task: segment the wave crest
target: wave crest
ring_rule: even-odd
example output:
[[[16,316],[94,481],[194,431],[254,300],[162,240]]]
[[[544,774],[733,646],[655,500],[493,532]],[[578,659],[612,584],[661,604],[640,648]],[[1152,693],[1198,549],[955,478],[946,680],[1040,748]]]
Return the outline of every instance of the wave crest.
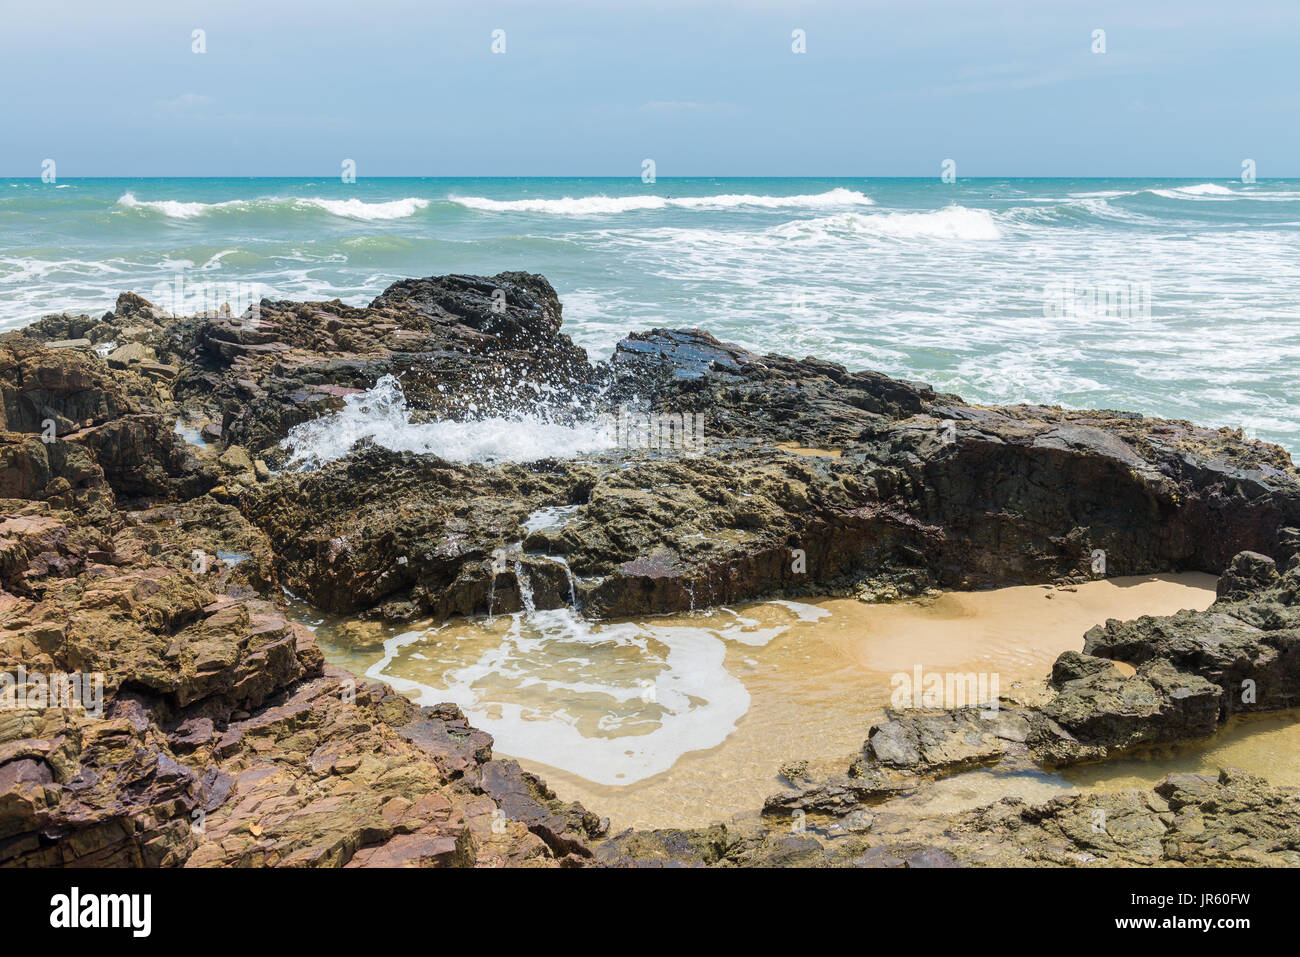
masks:
[[[901,239],[935,239],[984,241],[1001,239],[1003,234],[989,211],[953,205],[939,210],[927,212],[863,215],[851,213],[809,220],[797,220],[777,228],[774,232],[780,237],[795,240],[802,239],[841,238],[864,235]]]
[[[1190,198],[1204,196],[1232,196],[1237,195],[1231,190],[1218,184],[1210,183],[1204,183],[1190,186],[1148,190],[1153,194],[1166,198],[1178,199],[1183,198]]]
[[[367,203],[358,199],[334,200],[309,198],[295,201],[299,206],[306,205],[317,207],[337,216],[368,220],[388,220],[408,217],[429,206],[430,201],[422,198],[409,197],[386,202]]]
[[[118,206],[155,212],[172,219],[190,219],[221,210],[244,211],[261,208],[270,209],[279,208],[305,210],[319,210],[341,217],[365,220],[389,220],[408,217],[429,206],[430,200],[414,197],[409,197],[391,201],[368,203],[355,198],[339,200],[308,197],[304,198],[269,197],[249,200],[235,200],[217,203],[184,202],[175,200],[143,201],[137,199],[130,191],[117,200]]]
[[[638,196],[619,197],[599,196],[551,199],[496,200],[485,197],[447,197],[451,201],[471,209],[488,212],[529,212],[559,215],[605,215],[644,210],[658,210],[670,208],[701,209],[723,209],[743,207],[765,208],[858,206],[875,204],[872,199],[860,192],[840,187],[823,193],[788,196],[741,194],[725,194],[695,197]]]

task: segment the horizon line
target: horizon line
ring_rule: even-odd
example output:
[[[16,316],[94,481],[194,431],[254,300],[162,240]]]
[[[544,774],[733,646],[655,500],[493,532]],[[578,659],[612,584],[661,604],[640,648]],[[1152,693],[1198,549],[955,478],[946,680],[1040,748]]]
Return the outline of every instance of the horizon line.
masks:
[[[941,176],[933,174],[884,175],[807,173],[771,175],[753,174],[687,174],[656,177],[655,181],[643,184],[650,186],[665,180],[716,180],[720,179],[791,180],[827,179],[850,180],[941,180]],[[430,180],[509,179],[526,180],[530,179],[640,181],[640,175],[581,174],[385,174],[357,176],[355,181],[370,180],[422,179]],[[956,177],[955,182],[969,181],[1030,179],[1039,180],[1068,180],[1079,179],[1102,180],[1142,180],[1198,179],[1240,181],[1240,173],[1230,175],[1200,174],[1108,174],[1104,175],[1086,174],[1053,175],[1005,174]],[[339,174],[333,171],[328,174],[198,174],[60,175],[52,185],[65,180],[129,180],[220,179],[243,180],[278,179],[311,179],[336,180]],[[12,181],[43,181],[40,175],[0,175],[0,179]],[[1299,179],[1300,174],[1294,176],[1259,176],[1254,182]]]

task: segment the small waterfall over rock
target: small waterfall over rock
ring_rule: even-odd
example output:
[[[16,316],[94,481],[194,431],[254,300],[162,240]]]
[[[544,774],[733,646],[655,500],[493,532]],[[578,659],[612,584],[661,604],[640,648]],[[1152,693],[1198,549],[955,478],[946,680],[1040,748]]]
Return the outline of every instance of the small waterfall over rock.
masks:
[[[522,562],[516,561],[512,565],[516,578],[522,602],[526,613],[531,614],[536,611],[532,586],[530,578],[526,569]]]

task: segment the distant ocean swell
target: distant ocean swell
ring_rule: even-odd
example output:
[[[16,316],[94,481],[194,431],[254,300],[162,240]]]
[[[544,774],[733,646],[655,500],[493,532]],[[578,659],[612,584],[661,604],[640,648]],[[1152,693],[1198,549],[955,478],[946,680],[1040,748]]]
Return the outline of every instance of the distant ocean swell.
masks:
[[[246,200],[233,200],[216,203],[188,202],[170,200],[152,201],[139,201],[133,193],[127,192],[116,203],[124,208],[158,213],[171,219],[191,219],[212,213],[254,210],[321,210],[336,216],[365,220],[392,220],[410,216],[428,207],[431,200],[411,197],[385,202],[367,203],[358,199],[337,200],[314,198],[292,198],[270,197]]]
[[[522,269],[546,275],[562,297],[566,333],[598,359],[631,329],[692,325],[761,352],[809,355],[922,381],[976,400],[1127,409],[1233,427],[1300,450],[1300,274],[1300,181],[1100,179],[1057,180],[671,179],[406,179],[379,180],[235,179],[0,181],[0,330],[51,311],[102,313],[124,291],[184,290],[185,299],[208,292],[236,306],[247,289],[275,298],[366,303],[399,277]],[[1079,308],[1115,288],[1142,290],[1140,311]]]

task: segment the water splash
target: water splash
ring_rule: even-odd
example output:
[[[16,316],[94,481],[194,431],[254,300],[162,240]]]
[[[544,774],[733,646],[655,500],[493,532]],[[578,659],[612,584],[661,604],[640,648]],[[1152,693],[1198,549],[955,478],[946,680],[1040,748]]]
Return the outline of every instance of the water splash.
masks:
[[[370,390],[345,397],[343,410],[293,427],[279,446],[289,452],[288,469],[303,471],[315,469],[346,455],[358,441],[367,440],[392,451],[432,454],[448,460],[467,462],[527,462],[547,458],[571,458],[610,447],[607,431],[599,422],[564,424],[540,414],[524,414],[511,417],[489,416],[459,421],[413,422],[398,378],[385,374]]]
[[[576,591],[575,578],[569,565],[566,559],[560,556],[545,556],[551,561],[563,568],[568,582],[570,597],[570,604],[576,613],[581,611],[581,606]]]
[[[516,561],[512,566],[516,579],[522,602],[526,613],[531,614],[536,611],[534,596],[530,576],[522,562]]]

